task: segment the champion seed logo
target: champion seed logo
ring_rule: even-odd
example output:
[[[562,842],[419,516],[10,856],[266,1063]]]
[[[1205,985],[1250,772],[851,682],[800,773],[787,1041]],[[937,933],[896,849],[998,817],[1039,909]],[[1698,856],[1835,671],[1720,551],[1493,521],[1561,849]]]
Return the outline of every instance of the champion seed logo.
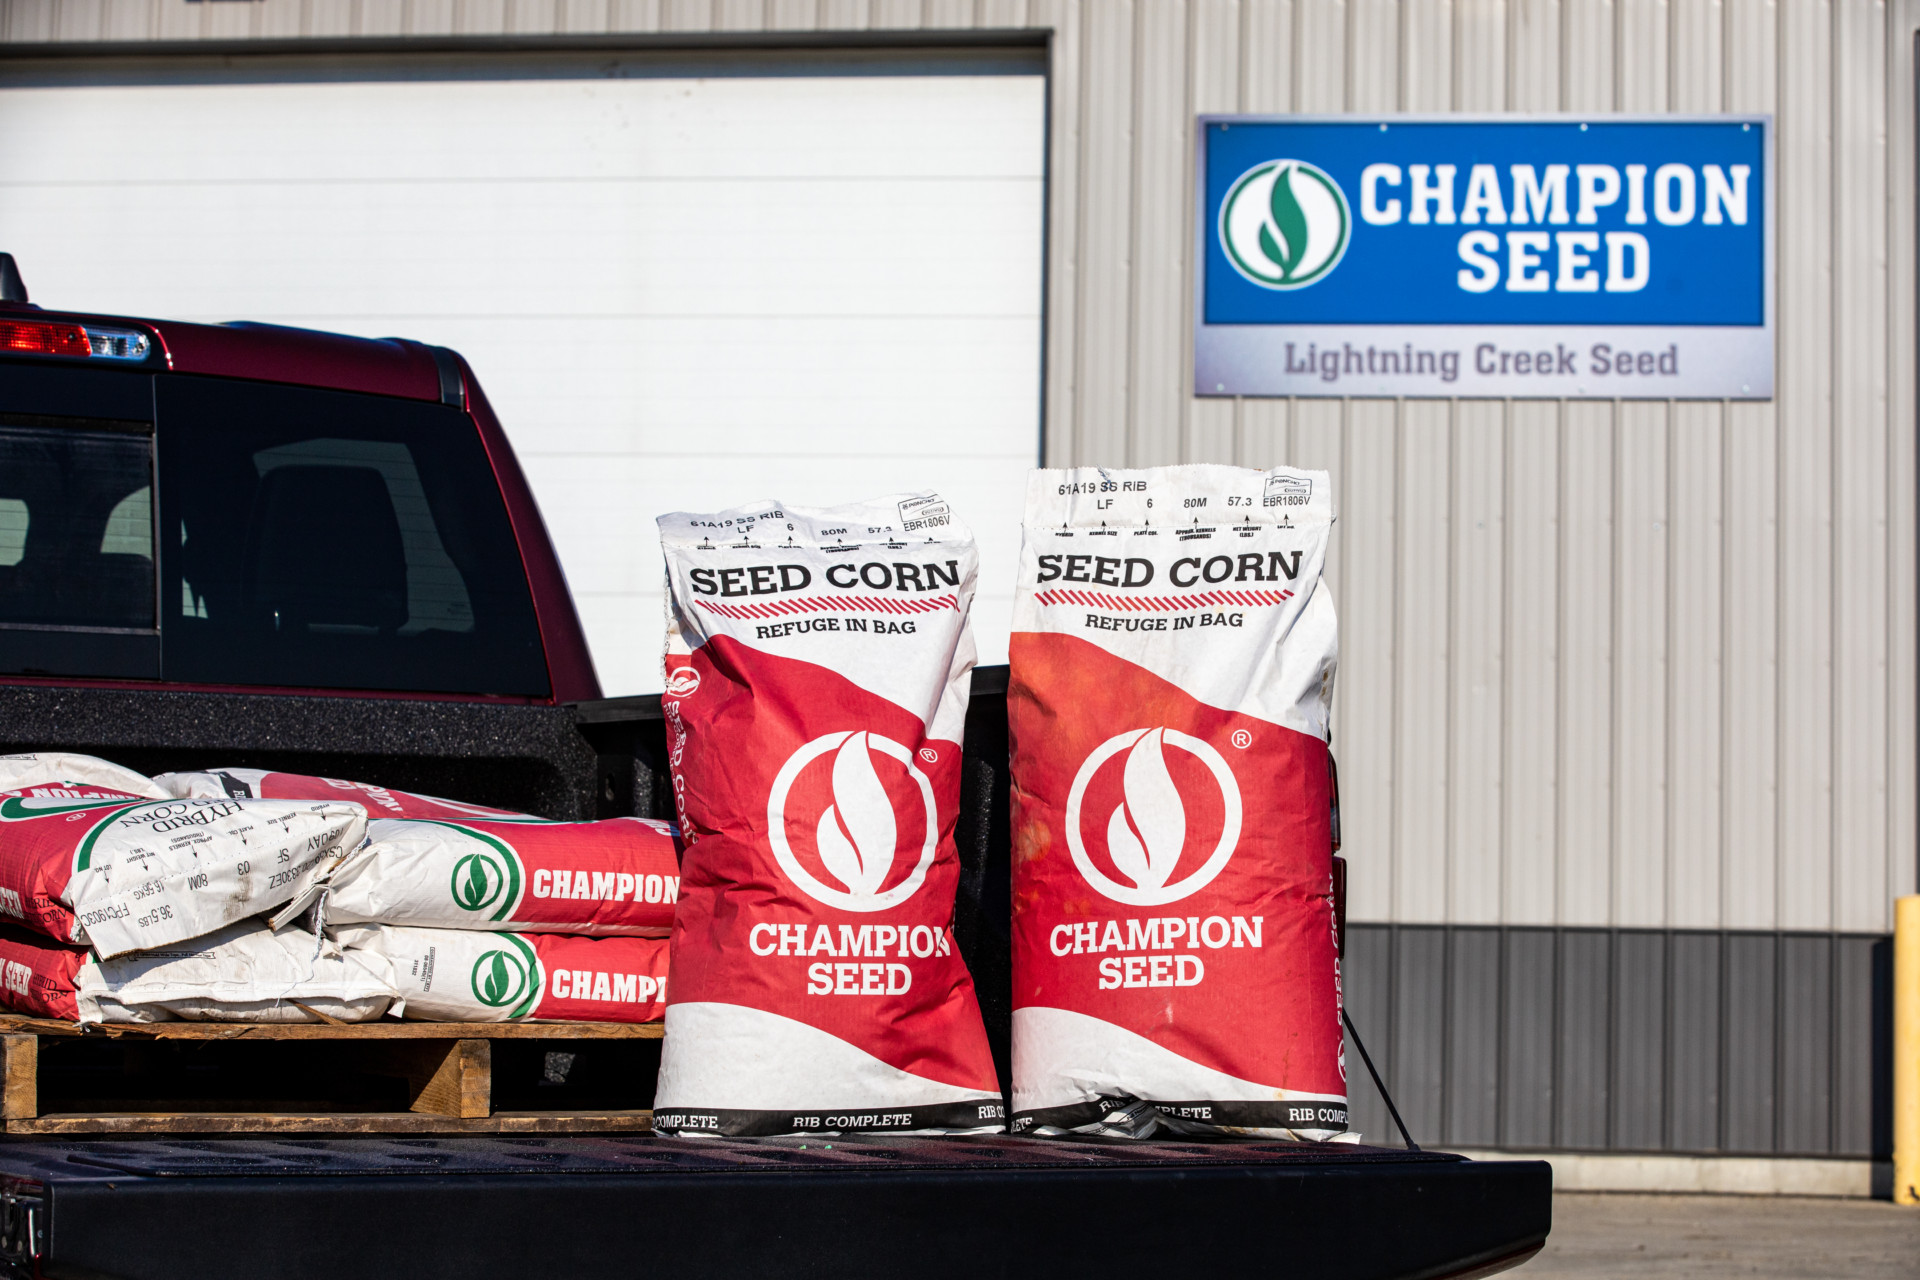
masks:
[[[768,831],[777,862],[796,888],[825,905],[856,912],[883,911],[903,903],[924,883],[937,849],[938,817],[931,785],[906,747],[878,734],[857,731],[828,734],[808,742],[789,757],[775,778],[768,800]],[[913,862],[902,868],[898,855],[904,852]]]
[[[1181,900],[1205,887],[1225,868],[1238,842],[1243,806],[1237,782],[1225,759],[1208,742],[1171,728],[1155,727],[1118,734],[1091,751],[1081,766],[1070,789],[1065,818],[1067,842],[1073,862],[1090,887],[1114,901],[1137,906],[1161,905]],[[1217,827],[1217,836],[1201,864],[1175,879],[1193,844],[1196,858]],[[1094,829],[1092,847],[1081,827],[1087,818]],[[1168,751],[1178,753],[1177,768],[1169,766]],[[1126,757],[1117,770],[1109,766],[1124,752]],[[1092,854],[1104,847],[1104,867]]]
[[[1222,202],[1218,232],[1223,251],[1239,273],[1254,284],[1274,290],[1292,290],[1312,285],[1330,273],[1340,261],[1351,238],[1351,212],[1340,186],[1318,166],[1296,159],[1278,159],[1255,166],[1237,179]]]
[[[505,920],[520,901],[524,882],[522,863],[513,846],[494,836],[454,822],[422,819],[455,834],[459,845],[465,849],[455,862],[449,876],[448,889],[452,902],[464,911],[486,914],[487,920]],[[539,819],[517,820],[514,825],[544,825]]]
[[[469,977],[473,996],[484,1005],[494,1008],[507,1008],[509,1019],[525,1016],[539,988],[534,979],[535,963],[531,949],[517,938],[502,937],[503,947],[486,951],[477,960]]]
[[[508,879],[504,870],[495,859],[484,853],[466,854],[456,862],[452,873],[450,886],[454,902],[463,909],[472,912],[484,911],[499,899]]]

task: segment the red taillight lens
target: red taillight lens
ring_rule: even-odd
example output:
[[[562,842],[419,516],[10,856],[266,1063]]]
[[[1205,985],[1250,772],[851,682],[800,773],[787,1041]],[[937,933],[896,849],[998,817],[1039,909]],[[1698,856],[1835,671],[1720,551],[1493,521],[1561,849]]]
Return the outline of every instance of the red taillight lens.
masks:
[[[81,325],[30,321],[0,320],[0,351],[86,357],[94,354],[87,332]]]

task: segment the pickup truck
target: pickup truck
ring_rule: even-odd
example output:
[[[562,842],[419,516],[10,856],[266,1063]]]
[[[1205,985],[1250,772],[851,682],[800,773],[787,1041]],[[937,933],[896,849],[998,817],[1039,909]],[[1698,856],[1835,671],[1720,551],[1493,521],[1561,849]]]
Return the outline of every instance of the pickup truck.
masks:
[[[466,361],[444,348],[248,324],[206,325],[42,310],[30,304],[11,259],[0,254],[0,749],[90,752],[146,772],[230,764],[346,778],[568,819],[670,813],[663,730],[656,696],[603,699],[561,567],[507,437]],[[1468,1277],[1515,1267],[1542,1247],[1550,1226],[1551,1170],[1541,1161],[1478,1162],[1406,1146],[1042,1139],[685,1140],[636,1132],[590,1136],[0,1138],[0,1275],[53,1277],[628,1276],[641,1269],[668,1276],[1156,1277],[1225,1276]],[[976,671],[967,731],[956,936],[974,972],[1003,1080],[1007,1079],[1009,996],[1006,668]],[[605,1063],[648,1106],[651,1062],[627,1057]]]

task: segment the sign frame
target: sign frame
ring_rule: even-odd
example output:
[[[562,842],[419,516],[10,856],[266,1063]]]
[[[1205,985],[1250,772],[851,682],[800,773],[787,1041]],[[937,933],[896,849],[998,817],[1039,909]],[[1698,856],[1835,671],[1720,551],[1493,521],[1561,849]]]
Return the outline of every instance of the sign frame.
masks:
[[[1193,396],[1205,398],[1251,397],[1769,401],[1774,398],[1777,286],[1777,149],[1773,113],[1361,113],[1199,114],[1194,126],[1192,280]],[[1380,323],[1207,323],[1206,310],[1208,247],[1215,230],[1208,206],[1208,130],[1215,125],[1312,125],[1525,124],[1741,124],[1761,129],[1763,325],[1695,325]],[[1517,377],[1475,368],[1475,350],[1489,343],[1501,349],[1585,351],[1598,340],[1641,349],[1673,343],[1681,332],[1690,337],[1688,366],[1708,368],[1654,381],[1642,377],[1611,386],[1590,372]],[[1456,352],[1458,376],[1444,383],[1437,375],[1346,373],[1328,381],[1308,356],[1327,342],[1380,346],[1396,351],[1409,341]]]

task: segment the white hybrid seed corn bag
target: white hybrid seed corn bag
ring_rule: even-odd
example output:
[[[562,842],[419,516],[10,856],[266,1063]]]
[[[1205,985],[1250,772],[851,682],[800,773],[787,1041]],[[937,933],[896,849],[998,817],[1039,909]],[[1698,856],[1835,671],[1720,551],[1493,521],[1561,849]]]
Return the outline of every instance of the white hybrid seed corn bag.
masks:
[[[262,921],[245,920],[204,937],[113,959],[91,959],[79,967],[74,984],[75,1015],[80,1022],[224,1021],[286,1023],[323,1021],[323,1016],[346,1022],[362,1022],[382,1017],[396,1001],[396,990],[372,970],[342,953],[332,942],[295,928],[273,932]]]
[[[825,510],[764,503],[712,515],[670,514],[658,520],[671,590],[663,709],[685,853],[654,1127],[663,1133],[744,1135],[886,1131],[948,1133],[1002,1130],[1005,1109],[971,979],[951,933],[959,861],[953,838],[961,781],[961,745],[975,651],[968,620],[978,564],[973,540],[936,494],[915,492]]]
[[[667,989],[668,943],[664,938],[590,937],[362,924],[337,926],[330,931],[351,956],[381,975],[402,994],[409,1018],[456,1022],[559,1021],[651,1022],[662,1018]]]
[[[1035,471],[1029,487],[1011,647],[1009,714],[1012,776],[1014,1130],[1146,1136],[1162,1130],[1331,1140],[1348,1131],[1341,1014],[1332,907],[1328,720],[1338,644],[1332,600],[1321,576],[1334,511],[1327,472],[1198,465],[1139,470]]]
[[[210,933],[234,921],[271,910],[301,893],[312,880],[363,842],[366,825],[365,810],[353,803],[261,800],[144,800],[102,788],[50,785],[0,793],[0,919],[11,918],[62,941],[89,943],[102,958],[165,946]]]

